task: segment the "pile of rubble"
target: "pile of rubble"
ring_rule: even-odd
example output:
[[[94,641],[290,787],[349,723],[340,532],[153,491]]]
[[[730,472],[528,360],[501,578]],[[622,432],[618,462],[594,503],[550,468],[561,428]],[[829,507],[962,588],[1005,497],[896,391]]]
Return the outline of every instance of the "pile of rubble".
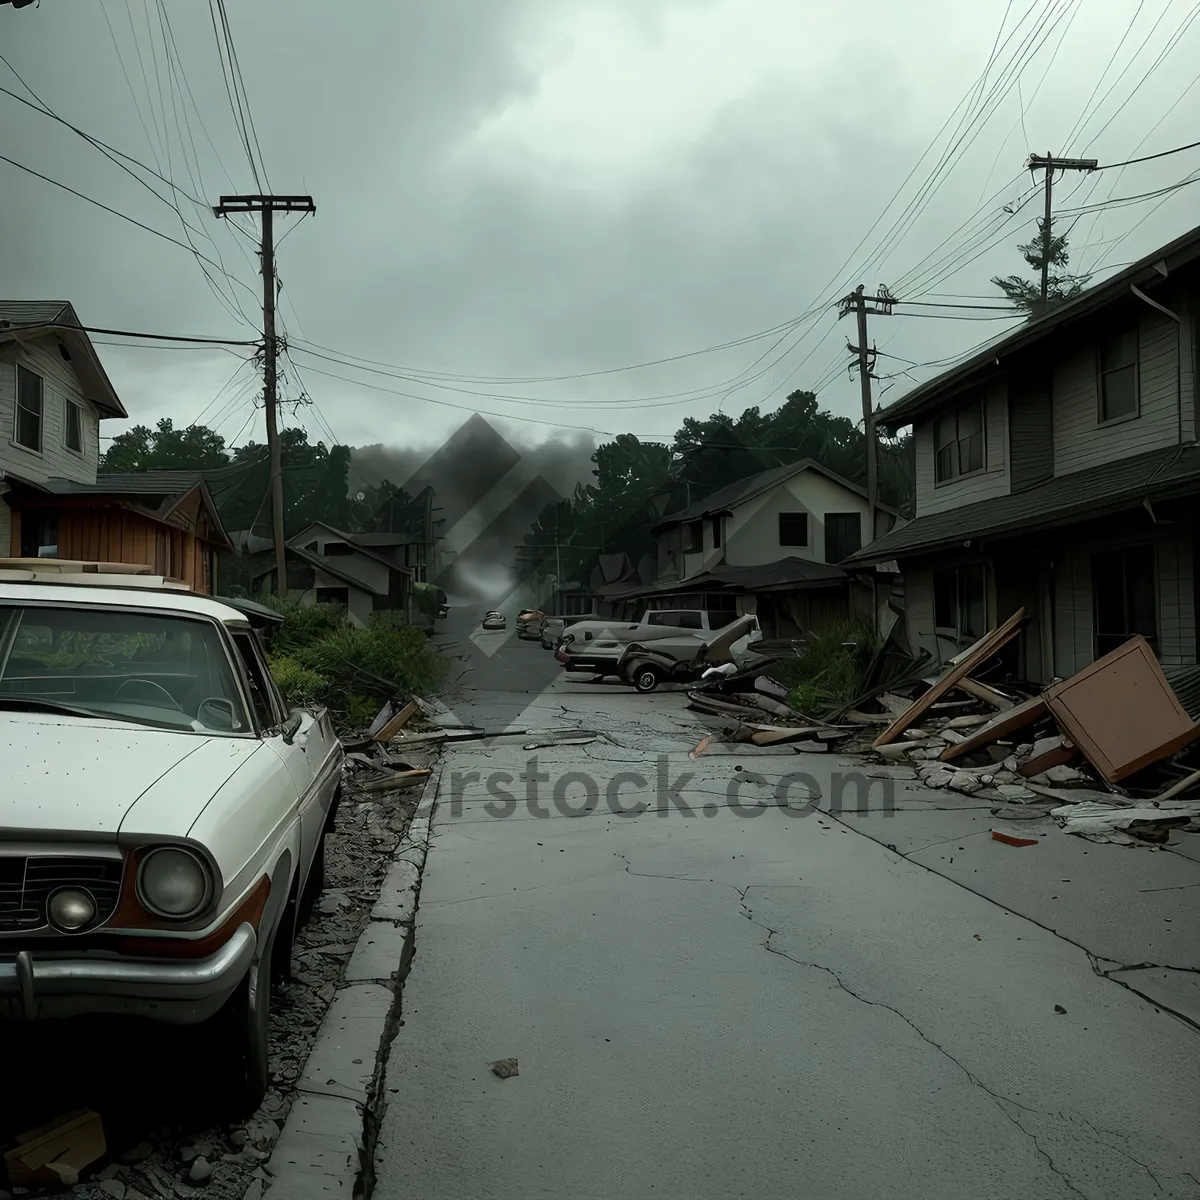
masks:
[[[1002,690],[970,677],[1018,633],[1024,616],[1020,611],[952,661],[918,696],[884,693],[879,699],[887,715],[884,730],[874,739],[873,752],[886,761],[911,761],[925,785],[974,795],[984,791],[1007,803],[1040,806],[1069,833],[1128,845],[1165,843],[1173,829],[1200,828],[1200,756],[1195,752],[1200,726],[1179,702],[1146,639],[1136,636],[1078,673],[1034,694]]]

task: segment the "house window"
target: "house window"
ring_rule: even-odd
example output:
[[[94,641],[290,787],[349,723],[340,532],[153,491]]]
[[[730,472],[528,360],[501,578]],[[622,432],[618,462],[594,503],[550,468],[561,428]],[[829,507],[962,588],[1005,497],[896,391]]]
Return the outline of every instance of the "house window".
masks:
[[[779,546],[784,547],[806,547],[808,543],[808,514],[804,512],[780,512],[778,516],[778,530]]]
[[[689,522],[685,527],[684,536],[684,553],[695,553],[703,551],[703,522],[698,520]]]
[[[934,428],[935,446],[935,482],[939,483],[982,470],[985,464],[983,413],[982,399],[977,399],[936,419]]]
[[[79,406],[68,400],[64,400],[64,414],[63,437],[64,446],[69,450],[78,453],[82,453],[82,412]]]
[[[14,439],[18,445],[39,453],[42,447],[43,387],[42,377],[17,364],[17,397]]]
[[[718,515],[710,517],[712,534],[712,539],[714,548],[720,548],[722,544],[722,517]]]
[[[934,622],[937,632],[950,635],[959,640],[976,640],[987,633],[985,569],[981,564],[933,572]]]
[[[1146,545],[1105,552],[1091,558],[1097,657],[1116,648],[1136,634],[1140,634],[1157,650],[1157,635],[1154,550],[1152,546]]]
[[[1105,340],[1100,349],[1100,422],[1119,420],[1137,415],[1139,406],[1138,385],[1138,335],[1136,326],[1117,333]]]
[[[339,541],[328,541],[325,544],[323,553],[327,556],[347,556],[353,554],[353,549],[348,543]]]
[[[20,524],[21,558],[57,557],[57,546],[58,536],[57,517],[52,513],[26,510],[22,512]]]
[[[827,563],[839,563],[858,551],[862,546],[861,535],[862,519],[859,513],[826,513],[825,518],[825,558]]]
[[[316,603],[321,604],[333,604],[348,608],[348,587],[317,587],[316,592]]]

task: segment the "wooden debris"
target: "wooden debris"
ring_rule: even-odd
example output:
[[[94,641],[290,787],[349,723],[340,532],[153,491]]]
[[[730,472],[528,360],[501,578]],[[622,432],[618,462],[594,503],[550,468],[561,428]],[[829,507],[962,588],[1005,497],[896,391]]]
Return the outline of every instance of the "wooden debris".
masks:
[[[384,724],[374,736],[376,742],[385,743],[390,741],[409,720],[420,711],[415,701],[410,700]]]
[[[48,1123],[17,1135],[15,1148],[5,1153],[4,1158],[10,1183],[17,1187],[25,1188],[39,1184],[57,1187],[71,1187],[78,1182],[80,1172],[105,1154],[107,1146],[100,1116],[91,1110],[78,1109]]]
[[[1160,802],[1174,798],[1183,792],[1200,783],[1200,771],[1198,769],[1169,787],[1155,798],[1155,802]]]
[[[1067,765],[1079,757],[1079,750],[1066,739],[1059,739],[1060,744],[1030,758],[1018,767],[1018,774],[1027,778],[1038,776],[1056,766]]]
[[[977,643],[927,691],[878,736],[875,742],[877,746],[894,740],[906,729],[915,724],[927,709],[1016,636],[1024,617],[1025,609],[1021,608],[999,627]]]
[[[361,791],[372,793],[395,790],[411,787],[423,782],[431,773],[430,769],[399,771],[391,772],[388,776],[359,785]]]
[[[964,678],[958,682],[957,687],[961,690],[1001,711],[1013,708],[1017,702],[988,685],[969,678]]]
[[[908,698],[885,692],[878,697],[879,701],[888,712],[895,716],[900,716],[911,708],[914,702]]]
[[[1042,697],[1035,697],[1002,713],[962,742],[947,748],[942,755],[943,761],[950,761],[974,750],[998,741],[1044,717],[1049,711]]]
[[[490,1064],[490,1068],[493,1073],[502,1079],[519,1076],[518,1061],[516,1058],[509,1058],[496,1061]]]

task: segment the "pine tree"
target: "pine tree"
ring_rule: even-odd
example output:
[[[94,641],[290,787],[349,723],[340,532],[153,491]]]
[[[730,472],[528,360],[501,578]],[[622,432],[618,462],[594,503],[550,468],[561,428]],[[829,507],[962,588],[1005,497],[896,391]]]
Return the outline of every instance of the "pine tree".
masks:
[[[1046,301],[1042,301],[1040,280],[1043,262],[1044,220],[1038,219],[1038,238],[1017,248],[1033,271],[1036,278],[1032,282],[1017,275],[993,278],[992,283],[1001,289],[1015,308],[1028,314],[1030,319],[1037,319],[1057,305],[1080,294],[1091,278],[1091,274],[1077,275],[1068,272],[1069,256],[1066,236],[1054,234],[1052,221],[1048,257],[1049,269]]]

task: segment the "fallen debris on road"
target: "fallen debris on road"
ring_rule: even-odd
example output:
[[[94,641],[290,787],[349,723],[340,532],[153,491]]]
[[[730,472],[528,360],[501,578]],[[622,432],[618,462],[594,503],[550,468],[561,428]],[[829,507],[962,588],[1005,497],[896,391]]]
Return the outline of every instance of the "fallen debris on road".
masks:
[[[10,1184],[20,1188],[40,1185],[70,1187],[79,1182],[79,1173],[106,1153],[106,1142],[100,1115],[88,1109],[78,1109],[59,1118],[18,1135],[16,1147],[5,1154],[4,1158]]]

